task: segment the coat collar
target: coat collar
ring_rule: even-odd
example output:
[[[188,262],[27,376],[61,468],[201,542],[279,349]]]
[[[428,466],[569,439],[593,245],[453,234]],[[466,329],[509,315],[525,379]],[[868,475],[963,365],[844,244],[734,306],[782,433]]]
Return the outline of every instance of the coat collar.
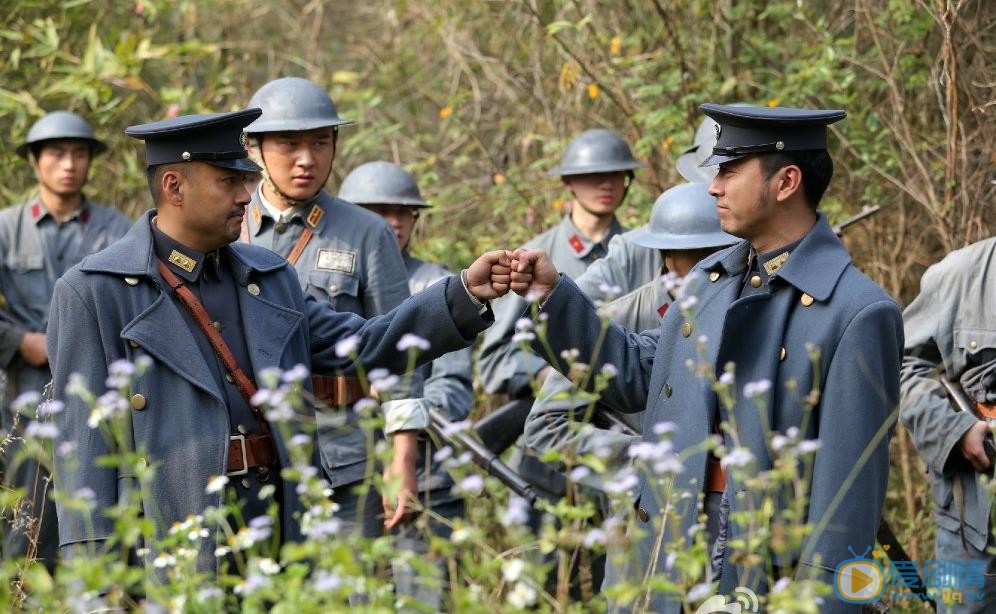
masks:
[[[793,251],[790,258],[777,272],[772,278],[779,278],[819,301],[828,299],[844,271],[851,264],[851,258],[840,240],[833,232],[824,214],[820,212],[816,223]],[[722,269],[729,275],[734,277],[744,275],[751,246],[746,240],[735,245],[707,257],[700,262],[699,267],[705,271],[716,271]]]
[[[126,234],[120,240],[103,250],[84,259],[79,268],[84,272],[140,277],[159,277],[155,255],[151,225],[156,210],[150,210],[140,217]],[[232,257],[233,270],[239,283],[244,286],[252,273],[267,273],[284,267],[287,263],[284,259],[269,251],[236,243],[232,243],[221,249],[229,252]]]
[[[290,218],[300,217],[307,227],[317,234],[321,234],[327,223],[328,214],[332,206],[344,201],[330,195],[323,190],[308,204],[301,206],[298,210],[291,214]],[[262,222],[264,217],[273,217],[268,208],[263,202],[263,196],[261,192],[261,187],[257,187],[246,210],[246,222],[251,238],[259,235],[262,229]]]
[[[567,213],[562,220],[560,227],[561,240],[566,242],[569,247],[569,252],[579,259],[585,259],[597,245],[602,247],[603,253],[607,252],[609,240],[615,236],[627,230],[621,224],[616,217],[613,217],[613,223],[601,242],[595,242],[586,237],[573,223],[571,215]]]

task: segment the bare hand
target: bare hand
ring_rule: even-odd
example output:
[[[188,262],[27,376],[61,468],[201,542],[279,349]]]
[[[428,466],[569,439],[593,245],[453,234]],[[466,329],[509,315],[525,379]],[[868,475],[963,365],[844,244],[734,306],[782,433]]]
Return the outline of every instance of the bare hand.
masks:
[[[47,338],[45,333],[27,332],[23,337],[19,345],[18,350],[26,362],[30,365],[40,367],[47,365],[48,361],[47,347],[46,344]]]
[[[416,468],[418,453],[418,444],[417,433],[409,431],[392,434],[392,442],[394,446],[394,456],[384,472],[385,487],[383,491],[382,502],[385,513],[385,529],[390,530],[402,522],[405,517],[418,504],[417,491]]]
[[[977,471],[982,472],[987,471],[992,466],[986,454],[984,446],[984,438],[989,435],[990,431],[987,423],[983,421],[977,421],[961,438],[957,444],[963,456]]]
[[[505,250],[497,250],[484,253],[468,268],[466,278],[468,289],[473,296],[481,301],[489,301],[500,297],[508,292],[509,286],[512,260],[511,253]]]
[[[559,281],[559,273],[546,252],[541,249],[517,249],[512,255],[511,289],[518,294],[534,300],[545,301]]]

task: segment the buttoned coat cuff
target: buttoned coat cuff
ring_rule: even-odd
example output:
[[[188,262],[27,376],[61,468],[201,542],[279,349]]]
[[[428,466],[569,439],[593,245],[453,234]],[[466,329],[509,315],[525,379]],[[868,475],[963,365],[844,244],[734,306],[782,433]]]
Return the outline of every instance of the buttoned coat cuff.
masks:
[[[401,431],[424,430],[429,426],[428,412],[423,399],[397,399],[383,402],[382,407],[385,417],[385,425],[384,432],[389,435]]]

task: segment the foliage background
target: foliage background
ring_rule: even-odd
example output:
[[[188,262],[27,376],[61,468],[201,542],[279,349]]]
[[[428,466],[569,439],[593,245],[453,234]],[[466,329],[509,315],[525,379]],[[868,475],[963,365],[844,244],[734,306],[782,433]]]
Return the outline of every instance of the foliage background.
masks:
[[[979,0],[753,0],[456,0],[418,1],[224,0],[8,0],[0,20],[0,166],[2,203],[17,203],[31,191],[34,177],[13,151],[35,119],[48,110],[71,109],[89,118],[112,149],[94,167],[89,194],[97,200],[116,204],[133,217],[149,206],[139,145],[123,135],[124,127],[170,115],[241,108],[265,81],[283,75],[307,76],[329,89],[342,114],[358,122],[343,131],[330,189],[356,164],[375,159],[391,159],[413,170],[433,208],[420,225],[417,252],[457,268],[485,249],[517,245],[556,221],[566,196],[555,179],[545,176],[567,141],[585,127],[606,126],[622,132],[649,167],[639,173],[622,218],[632,226],[644,221],[657,194],[679,180],[672,162],[691,142],[705,101],[845,108],[850,116],[833,128],[837,173],[823,207],[834,220],[869,204],[881,204],[884,211],[846,238],[857,264],[904,304],[915,295],[922,270],[951,250],[994,233],[996,70],[993,61],[996,3]],[[893,482],[887,513],[914,559],[931,553],[929,493],[919,458],[903,432],[895,440]]]

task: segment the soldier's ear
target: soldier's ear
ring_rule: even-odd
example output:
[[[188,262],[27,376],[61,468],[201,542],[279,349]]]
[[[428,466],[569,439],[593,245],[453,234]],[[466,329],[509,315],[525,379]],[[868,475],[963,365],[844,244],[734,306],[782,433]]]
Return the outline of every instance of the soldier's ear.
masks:
[[[805,198],[804,191],[802,185],[803,176],[800,167],[794,164],[790,164],[781,168],[771,179],[774,183],[775,197],[778,202],[784,202],[794,197],[800,197]]]
[[[162,172],[159,184],[160,190],[163,197],[163,204],[181,204],[183,200],[183,192],[185,175],[183,171],[175,166],[171,166]]]

